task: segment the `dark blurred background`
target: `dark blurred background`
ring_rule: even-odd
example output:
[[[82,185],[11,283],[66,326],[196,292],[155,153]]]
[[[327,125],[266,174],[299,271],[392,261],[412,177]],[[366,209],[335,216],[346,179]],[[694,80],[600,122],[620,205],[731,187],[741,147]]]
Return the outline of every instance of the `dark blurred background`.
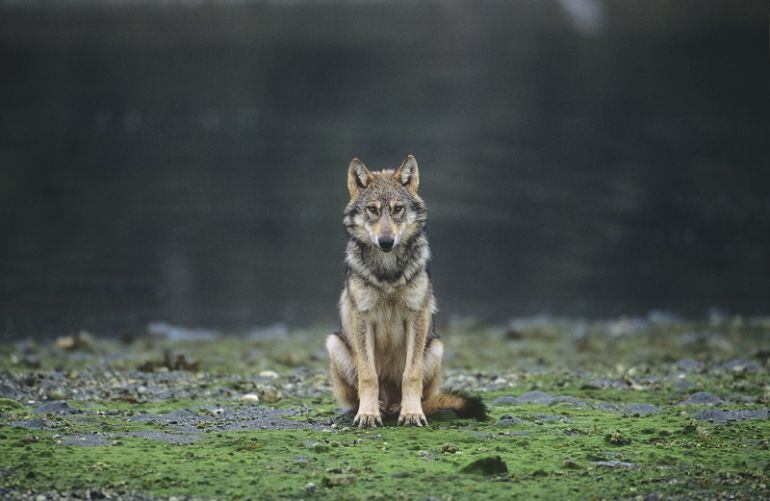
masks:
[[[107,335],[141,331],[152,320],[236,331],[279,321],[294,326],[336,323],[336,301],[343,281],[341,210],[347,201],[346,168],[351,157],[360,156],[370,168],[394,167],[410,152],[421,164],[422,192],[429,205],[434,280],[443,320],[457,313],[495,322],[536,313],[601,317],[661,310],[700,316],[712,307],[743,314],[768,313],[770,296],[770,202],[767,2],[613,0],[386,2],[124,1],[0,2],[0,329],[3,336],[47,336],[83,328]]]

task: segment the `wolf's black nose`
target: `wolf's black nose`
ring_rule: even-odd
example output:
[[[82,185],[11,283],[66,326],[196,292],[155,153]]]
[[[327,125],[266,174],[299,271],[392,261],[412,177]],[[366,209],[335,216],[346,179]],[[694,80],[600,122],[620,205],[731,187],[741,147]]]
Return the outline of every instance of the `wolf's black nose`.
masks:
[[[382,238],[378,239],[378,242],[379,246],[383,251],[388,252],[393,248],[394,244],[394,240],[395,239],[386,237],[387,238]]]

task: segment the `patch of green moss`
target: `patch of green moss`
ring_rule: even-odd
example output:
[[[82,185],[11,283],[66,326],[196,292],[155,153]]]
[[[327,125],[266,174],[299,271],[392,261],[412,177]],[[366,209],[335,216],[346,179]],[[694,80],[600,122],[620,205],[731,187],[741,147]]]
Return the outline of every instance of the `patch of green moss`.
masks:
[[[116,446],[70,447],[56,445],[52,433],[0,427],[0,455],[7,474],[0,483],[7,489],[65,490],[94,487],[124,488],[160,495],[195,495],[234,498],[273,497],[304,497],[308,483],[315,484],[315,495],[354,498],[428,497],[459,498],[475,495],[501,499],[514,495],[549,498],[556,496],[629,496],[637,492],[677,495],[695,487],[734,493],[751,486],[753,494],[769,494],[765,480],[770,462],[767,446],[770,422],[749,421],[724,425],[690,424],[690,418],[673,409],[657,415],[635,419],[593,410],[560,410],[561,420],[537,422],[533,416],[554,412],[552,407],[520,406],[512,413],[524,421],[514,426],[458,420],[436,422],[424,429],[393,427],[370,430],[343,428],[337,432],[293,430],[205,433],[201,441],[181,446],[137,438],[123,438]],[[509,472],[484,476],[462,473],[463,467],[488,456],[500,456]],[[601,462],[614,461],[632,466],[599,466]],[[616,441],[606,439],[611,434],[624,438]],[[456,446],[445,453],[447,442]]]
[[[233,432],[200,431],[198,441],[181,445],[120,435],[135,432],[178,432],[173,425],[162,421],[136,421],[128,418],[141,413],[162,414],[186,408],[204,414],[202,407],[240,406],[238,399],[262,369],[281,374],[272,382],[284,392],[282,400],[261,406],[294,411],[283,418],[317,425],[336,417],[338,410],[321,371],[328,363],[315,355],[323,343],[324,330],[294,332],[284,337],[258,340],[226,338],[212,342],[174,342],[140,339],[128,344],[96,338],[93,351],[75,356],[48,343],[35,346],[42,371],[104,371],[103,361],[113,371],[134,370],[140,363],[161,358],[166,349],[200,362],[205,374],[193,382],[208,390],[229,389],[195,397],[132,402],[107,400],[99,391],[67,399],[84,414],[47,418],[55,430],[41,431],[8,426],[16,421],[41,417],[22,401],[0,399],[0,486],[10,491],[115,488],[162,496],[183,495],[219,498],[419,498],[466,499],[629,497],[650,495],[696,497],[743,496],[770,497],[770,421],[760,419],[720,424],[693,419],[701,407],[673,406],[695,391],[707,391],[730,402],[719,408],[760,409],[768,406],[767,360],[759,358],[760,370],[711,370],[716,364],[770,350],[770,339],[756,326],[732,322],[717,326],[696,322],[660,325],[649,322],[641,331],[622,319],[606,324],[578,324],[558,321],[521,327],[516,332],[476,326],[445,330],[448,382],[468,383],[469,392],[481,394],[491,410],[488,423],[456,419],[451,415],[433,416],[427,428],[399,428],[391,418],[382,429],[358,430],[347,420],[338,420],[335,430],[260,430]],[[582,405],[566,402],[549,405],[492,405],[497,397],[515,397],[532,390],[579,399]],[[97,433],[120,437],[103,446],[64,446],[56,442],[64,435]],[[710,368],[689,372],[683,387],[671,364],[684,357],[695,360]],[[15,347],[0,345],[0,366],[16,374],[32,372],[10,358]],[[467,465],[499,456],[506,469],[496,466],[488,476]],[[643,417],[625,416],[624,407],[636,403],[653,404],[656,411]],[[281,384],[319,378],[297,391],[287,391]],[[592,380],[613,381],[612,385],[589,384]],[[309,368],[292,376],[297,366]]]

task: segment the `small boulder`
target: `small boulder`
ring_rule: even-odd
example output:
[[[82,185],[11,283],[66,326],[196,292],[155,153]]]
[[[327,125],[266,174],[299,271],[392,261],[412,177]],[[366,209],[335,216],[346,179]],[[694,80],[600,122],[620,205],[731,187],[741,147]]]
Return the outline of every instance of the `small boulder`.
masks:
[[[686,399],[674,405],[680,406],[697,405],[717,405],[725,403],[722,399],[708,392],[698,392],[691,395]]]
[[[510,426],[517,425],[523,423],[522,419],[506,414],[506,415],[501,416],[497,423],[500,425],[506,426]]]
[[[36,408],[32,413],[39,414],[67,415],[78,414],[83,412],[72,407],[65,401],[60,400],[45,403]]]
[[[452,443],[447,443],[442,446],[442,452],[444,453],[448,453],[453,454],[459,451],[459,447],[456,445]]]
[[[647,416],[652,414],[656,414],[659,410],[657,407],[651,404],[643,403],[637,403],[635,404],[628,404],[624,410],[624,414],[628,416],[641,417]]]
[[[554,397],[547,393],[540,391],[530,391],[522,394],[514,399],[515,403],[520,404],[530,404],[549,405],[554,399]]]
[[[476,460],[462,468],[461,472],[465,473],[486,475],[484,476],[503,474],[508,473],[508,468],[506,464],[500,456],[490,456]]]
[[[767,420],[770,415],[768,409],[739,410],[707,409],[699,412],[694,415],[696,419],[719,423],[757,419]]]

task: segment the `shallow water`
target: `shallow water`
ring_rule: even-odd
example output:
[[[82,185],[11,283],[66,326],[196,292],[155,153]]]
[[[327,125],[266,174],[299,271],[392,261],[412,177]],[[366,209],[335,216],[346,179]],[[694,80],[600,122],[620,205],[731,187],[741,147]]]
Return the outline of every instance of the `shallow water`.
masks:
[[[420,160],[423,193],[430,206],[435,285],[444,319],[456,312],[493,320],[540,312],[601,316],[661,309],[700,314],[713,304],[733,312],[766,313],[770,294],[770,204],[768,200],[767,18],[765,9],[713,1],[706,10],[693,3],[563,2],[431,3],[212,4],[153,7],[141,3],[99,8],[85,2],[46,8],[0,5],[0,202],[0,318],[3,335],[48,335],[85,327],[109,335],[143,328],[151,320],[236,330],[281,321],[294,325],[335,321],[335,304],[343,276],[341,210],[346,201],[345,168],[354,154],[374,168],[394,166],[409,152]]]

